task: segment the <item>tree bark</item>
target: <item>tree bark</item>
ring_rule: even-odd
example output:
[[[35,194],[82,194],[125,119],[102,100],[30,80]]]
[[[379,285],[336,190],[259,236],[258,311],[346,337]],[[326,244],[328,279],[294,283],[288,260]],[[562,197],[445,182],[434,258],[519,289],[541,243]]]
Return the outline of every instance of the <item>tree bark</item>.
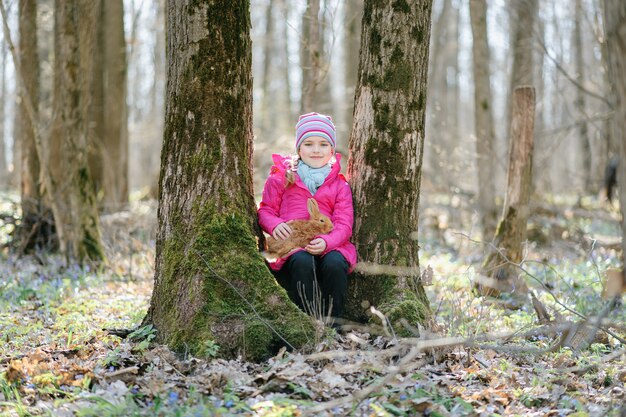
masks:
[[[20,135],[15,137],[15,144],[20,147],[21,162],[21,198],[22,220],[16,236],[16,240],[19,253],[28,252],[38,247],[49,247],[54,246],[52,235],[54,231],[51,225],[55,223],[51,212],[44,200],[43,189],[40,183],[40,162],[36,147],[34,128],[26,109],[27,99],[22,97],[17,108],[16,122],[20,125],[16,130]],[[38,103],[40,89],[37,32],[37,2],[33,0],[19,0],[19,60],[27,94],[31,103]],[[33,106],[35,123],[39,120],[38,106]]]
[[[92,51],[94,62],[94,69],[92,81],[92,98],[90,108],[90,123],[89,166],[101,209],[108,212],[119,210],[128,202],[128,148],[126,90],[126,46],[124,34],[123,11],[123,0],[96,0],[92,5],[96,17],[97,47]]]
[[[302,24],[302,37],[300,45],[300,51],[302,75],[301,106],[301,113],[307,113],[315,110],[314,107],[317,102],[316,98],[320,75],[320,62],[321,52],[319,49],[320,44],[319,27],[319,18],[320,0],[307,0],[307,8],[303,15]]]
[[[583,193],[591,193],[596,191],[593,188],[594,183],[592,175],[592,158],[590,138],[588,132],[585,92],[581,88],[576,88],[576,93],[575,106],[577,110],[578,124],[578,136],[580,151],[582,161]],[[584,18],[582,0],[575,0],[575,7],[574,30],[574,41],[576,78],[579,84],[584,85],[584,55],[581,24]]]
[[[93,8],[91,0],[55,0],[55,92],[54,103],[56,118],[51,140],[51,167],[57,193],[53,195],[60,207],[60,219],[55,214],[55,225],[62,221],[64,229],[64,236],[60,238],[61,251],[70,259],[81,261],[88,260],[97,262],[105,258],[101,242],[95,193],[88,166],[87,155],[88,136],[90,131],[88,127],[91,85],[94,68],[93,53],[96,44],[95,17],[97,9]]]
[[[249,359],[268,357],[278,345],[302,346],[313,334],[312,321],[292,303],[267,269],[258,251],[256,213],[252,187],[252,93],[249,1],[243,0],[195,1],[168,0],[167,50],[168,66],[164,140],[162,152],[154,290],[145,323],[152,323],[158,331],[157,340],[176,350],[206,356],[209,340],[220,345],[220,356],[234,357],[240,354]]]
[[[483,263],[482,268],[483,274],[488,278],[478,282],[477,289],[484,295],[496,296],[503,292],[509,292],[517,294],[525,294],[527,287],[523,280],[517,277],[518,269],[514,266],[522,261],[523,253],[523,243],[526,239],[526,230],[529,213],[529,204],[532,181],[532,157],[534,137],[535,95],[534,87],[523,86],[515,89],[512,100],[512,117],[510,137],[509,162],[507,178],[507,188],[502,216],[493,241],[493,245]]]
[[[360,64],[355,103],[354,121],[349,145],[350,155],[348,171],[355,199],[355,216],[354,239],[362,266],[381,265],[398,270],[397,274],[370,274],[361,266],[357,278],[351,281],[346,310],[350,319],[363,320],[367,318],[363,307],[373,305],[385,313],[395,326],[401,318],[414,325],[425,322],[431,315],[429,304],[420,279],[417,236],[419,195],[424,139],[424,122],[427,88],[427,70],[432,4],[431,0],[414,0],[389,3],[365,0],[362,27]]]
[[[614,112],[612,116],[612,135],[619,148],[620,162],[618,166],[618,183],[620,199],[620,207],[622,215],[622,263],[626,266],[626,146],[626,3],[620,0],[604,0],[604,7],[605,31],[607,57],[608,61],[609,77],[613,88],[611,96]]]
[[[270,129],[276,128],[276,119],[275,98],[272,93],[271,86],[271,73],[273,69],[272,63],[275,52],[274,27],[273,11],[274,7],[274,0],[269,0],[265,12],[265,33],[263,39],[263,70],[261,80],[261,86],[262,94],[260,110],[261,115],[260,120],[260,137],[267,140],[270,133]],[[278,132],[272,132],[275,136]]]
[[[451,0],[443,0],[442,10],[433,25],[432,38],[432,48],[429,66],[428,100],[427,105],[429,109],[427,124],[428,137],[434,138],[426,146],[427,166],[432,173],[443,171],[444,164],[442,160],[447,138],[446,116],[448,112],[445,92],[447,91],[445,72],[442,68],[446,53],[445,47],[448,36],[447,30],[452,6]],[[440,175],[432,175],[431,180],[436,186],[442,185],[448,179]]]
[[[5,120],[6,116],[5,111],[5,104],[7,96],[6,79],[6,70],[7,54],[6,43],[2,42],[0,46],[0,57],[1,61],[0,76],[0,190],[5,190],[9,183],[9,175],[8,166],[6,158],[7,153],[7,141],[5,137]]]
[[[104,117],[105,123],[104,130],[108,164],[104,177],[104,202],[118,209],[125,206],[128,201],[128,139],[127,108],[126,104],[127,78],[126,43],[124,29],[124,13],[123,0],[104,0],[104,25],[106,33],[104,76]]]
[[[523,85],[534,86],[534,73],[533,38],[538,0],[520,0],[512,3],[511,11],[511,15],[513,31],[513,43],[512,47],[513,53],[513,60],[510,83],[510,92],[511,98],[516,87]],[[511,102],[509,102],[507,124],[507,131],[511,131],[512,113]]]
[[[349,129],[352,125],[353,121],[354,101],[355,94],[358,77],[359,53],[361,26],[361,21],[363,13],[363,5],[362,0],[346,0],[344,4],[344,72],[345,95],[343,100],[344,112],[344,119],[339,128],[340,137],[348,138],[350,133]]]
[[[474,109],[478,178],[478,196],[482,230],[484,240],[489,239],[494,235],[497,222],[497,208],[495,200],[495,138],[492,108],[492,97],[489,78],[490,74],[489,67],[490,61],[486,22],[487,12],[486,0],[470,0],[469,4],[473,39],[473,65],[475,89],[474,94]]]

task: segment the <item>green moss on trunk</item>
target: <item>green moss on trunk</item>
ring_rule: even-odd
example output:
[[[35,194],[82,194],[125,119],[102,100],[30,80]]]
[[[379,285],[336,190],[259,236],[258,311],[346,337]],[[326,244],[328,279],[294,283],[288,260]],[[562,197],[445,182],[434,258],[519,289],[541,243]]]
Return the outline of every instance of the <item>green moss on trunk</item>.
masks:
[[[163,336],[161,340],[175,350],[201,355],[206,341],[213,340],[221,347],[220,356],[234,357],[241,353],[253,360],[265,358],[287,343],[298,348],[314,338],[315,332],[310,318],[300,311],[288,298],[286,293],[273,279],[258,252],[256,241],[252,234],[248,218],[232,213],[217,214],[216,209],[204,206],[197,209],[194,223],[191,227],[195,236],[192,241],[184,241],[180,232],[185,226],[173,224],[174,233],[163,245],[163,269],[158,297],[160,302],[157,327]],[[203,303],[201,308],[193,308],[195,303]]]

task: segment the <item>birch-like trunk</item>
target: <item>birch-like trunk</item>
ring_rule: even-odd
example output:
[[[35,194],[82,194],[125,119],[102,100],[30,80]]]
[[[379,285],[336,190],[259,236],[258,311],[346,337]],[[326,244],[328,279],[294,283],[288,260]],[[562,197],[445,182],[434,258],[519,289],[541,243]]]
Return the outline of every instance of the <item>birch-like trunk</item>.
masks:
[[[497,220],[497,208],[495,200],[495,138],[492,108],[493,104],[490,83],[490,58],[486,23],[487,9],[486,0],[470,0],[469,4],[473,39],[473,65],[475,89],[474,94],[474,109],[476,144],[476,163],[478,174],[478,198],[483,236],[483,240],[491,239],[495,231]]]

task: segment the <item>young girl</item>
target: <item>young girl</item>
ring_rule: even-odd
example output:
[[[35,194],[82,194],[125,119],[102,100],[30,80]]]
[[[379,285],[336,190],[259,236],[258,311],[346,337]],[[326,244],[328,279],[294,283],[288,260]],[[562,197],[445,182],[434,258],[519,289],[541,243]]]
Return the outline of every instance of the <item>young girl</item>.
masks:
[[[295,148],[297,155],[290,157],[272,154],[274,165],[265,184],[258,213],[259,223],[263,230],[277,239],[286,239],[292,232],[288,222],[295,219],[308,219],[307,200],[313,198],[317,201],[320,212],[330,218],[334,226],[330,233],[314,237],[305,248],[270,263],[270,267],[280,284],[285,288],[293,302],[309,314],[321,312],[324,316],[330,312],[330,317],[338,317],[342,315],[347,285],[347,274],[356,264],[356,249],[349,240],[352,234],[353,218],[352,192],[345,178],[340,173],[341,154],[335,154],[336,138],[335,127],[330,117],[315,112],[300,116],[296,129]],[[316,308],[318,295],[321,295],[321,306]]]

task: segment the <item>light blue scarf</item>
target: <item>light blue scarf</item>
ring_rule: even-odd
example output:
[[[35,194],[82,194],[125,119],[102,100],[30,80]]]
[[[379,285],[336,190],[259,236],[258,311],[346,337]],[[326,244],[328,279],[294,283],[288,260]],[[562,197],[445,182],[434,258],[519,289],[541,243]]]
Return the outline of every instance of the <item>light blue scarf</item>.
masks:
[[[320,168],[313,168],[304,163],[305,162],[300,161],[297,168],[297,172],[299,176],[303,182],[308,188],[313,196],[317,190],[323,183],[326,178],[329,174],[331,170],[330,163]]]

